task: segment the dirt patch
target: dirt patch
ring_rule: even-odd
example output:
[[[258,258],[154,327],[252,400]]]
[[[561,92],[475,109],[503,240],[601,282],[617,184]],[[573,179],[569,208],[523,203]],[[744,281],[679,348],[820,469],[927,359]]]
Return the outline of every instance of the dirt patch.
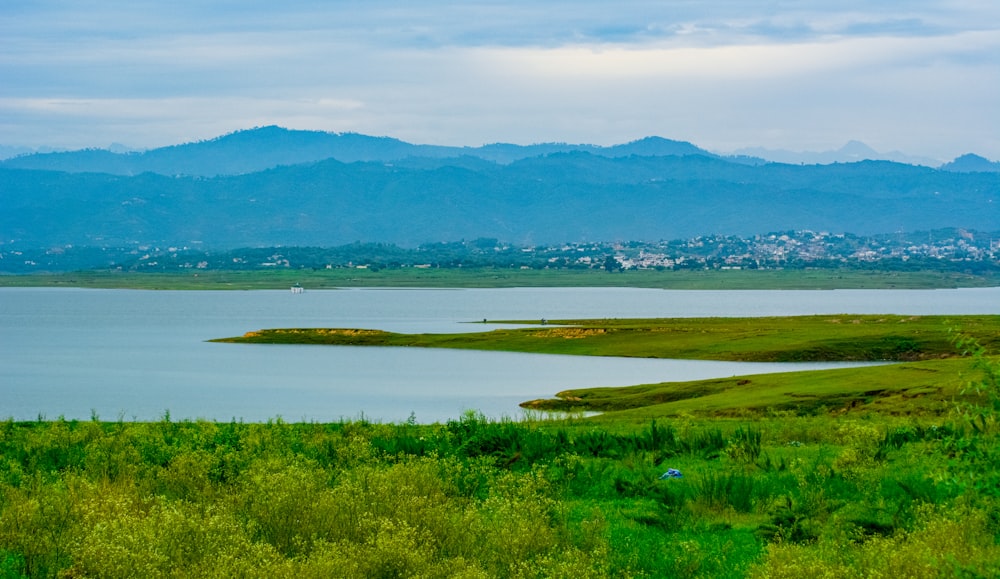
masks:
[[[307,330],[307,332],[312,332],[323,335],[355,336],[366,336],[383,334],[384,332],[379,330],[357,329],[319,329],[317,330]]]
[[[533,337],[546,338],[580,339],[596,335],[606,334],[607,330],[603,328],[551,328],[553,329],[541,330],[533,333]]]

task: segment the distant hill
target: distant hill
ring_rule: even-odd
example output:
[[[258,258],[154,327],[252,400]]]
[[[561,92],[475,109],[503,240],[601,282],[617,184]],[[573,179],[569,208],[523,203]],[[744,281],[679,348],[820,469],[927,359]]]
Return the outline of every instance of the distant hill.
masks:
[[[291,130],[273,126],[235,132],[212,140],[160,148],[143,152],[117,153],[101,149],[23,155],[0,162],[0,167],[82,173],[87,172],[120,175],[136,175],[147,172],[165,175],[211,176],[247,174],[277,167],[334,159],[346,163],[365,161],[389,162],[415,158],[440,160],[466,156],[504,164],[522,159],[558,153],[580,151],[607,157],[623,157],[632,155],[653,156],[715,155],[686,142],[650,137],[629,143],[607,147],[553,143],[531,145],[493,144],[480,147],[454,147],[412,144],[389,137],[375,137],[352,133],[332,133],[316,131]]]
[[[942,170],[954,172],[1000,172],[1000,162],[993,162],[983,157],[973,154],[965,154],[948,163],[941,166]]]
[[[458,157],[404,156],[399,162],[324,160],[229,176],[175,176],[146,172],[134,176],[0,167],[0,243],[22,247],[105,246],[133,243],[187,244],[196,240],[215,248],[286,245],[334,246],[364,240],[411,246],[431,242],[489,237],[520,244],[590,241],[681,239],[705,234],[751,235],[762,232],[803,229],[864,234],[959,227],[992,231],[1000,221],[1000,173],[961,173],[882,161],[803,166],[782,164],[748,165],[709,155],[638,155],[634,151],[690,151],[687,144],[649,138],[616,148],[573,150],[526,157],[503,164],[471,155]],[[247,161],[231,156],[230,169],[252,166],[258,138],[269,133],[290,138],[289,147],[310,138],[329,143],[325,134],[267,129],[230,135],[225,143],[214,141],[191,145],[186,154],[231,148],[240,142]],[[380,156],[395,149],[401,156],[415,146],[393,140],[340,134],[335,142],[353,141],[356,156]],[[90,152],[95,159],[120,159],[107,153]],[[277,149],[270,144],[262,149],[274,161]]]

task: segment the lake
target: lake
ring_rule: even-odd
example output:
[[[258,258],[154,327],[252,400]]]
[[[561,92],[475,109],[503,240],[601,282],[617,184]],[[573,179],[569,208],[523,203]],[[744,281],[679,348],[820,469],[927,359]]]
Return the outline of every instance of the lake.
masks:
[[[362,418],[395,423],[413,416],[420,422],[441,422],[473,409],[491,417],[520,416],[519,402],[547,396],[568,388],[629,385],[836,366],[832,364],[802,365],[579,357],[427,349],[223,344],[205,341],[273,327],[335,327],[368,328],[399,332],[466,332],[506,326],[477,323],[483,320],[531,319],[804,315],[829,313],[946,314],[1000,314],[1000,288],[945,290],[685,291],[615,288],[431,289],[357,289],[314,291],[153,291],[50,288],[0,288],[0,418],[88,419],[93,413],[106,420],[155,420],[169,412],[173,419],[265,421],[279,416],[288,421],[331,421]]]

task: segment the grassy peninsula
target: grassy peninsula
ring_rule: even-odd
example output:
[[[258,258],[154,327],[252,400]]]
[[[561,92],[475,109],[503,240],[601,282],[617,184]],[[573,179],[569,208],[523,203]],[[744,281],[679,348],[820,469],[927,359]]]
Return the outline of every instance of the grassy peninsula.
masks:
[[[807,413],[873,403],[888,413],[901,414],[914,410],[943,412],[956,394],[957,377],[968,365],[953,344],[955,327],[976,338],[986,349],[1000,347],[1000,316],[893,316],[824,315],[793,317],[620,320],[554,320],[524,328],[457,334],[404,334],[362,329],[273,329],[248,332],[243,336],[217,340],[226,342],[451,348],[561,354],[767,362],[843,361],[870,362],[907,362],[901,365],[791,373],[693,382],[569,390],[556,394],[554,399],[526,401],[523,407],[541,410],[576,410],[612,412],[601,420],[647,419],[681,414],[729,416],[773,410],[789,410]]]
[[[987,346],[1000,342],[1000,316],[813,315],[784,317],[557,320],[486,320],[485,323],[524,324],[524,328],[453,334],[401,334],[377,330],[324,328],[268,329],[249,332],[243,336],[216,339],[221,342],[429,347],[560,354],[768,362],[913,360],[954,356],[951,331],[959,329],[983,339]]]

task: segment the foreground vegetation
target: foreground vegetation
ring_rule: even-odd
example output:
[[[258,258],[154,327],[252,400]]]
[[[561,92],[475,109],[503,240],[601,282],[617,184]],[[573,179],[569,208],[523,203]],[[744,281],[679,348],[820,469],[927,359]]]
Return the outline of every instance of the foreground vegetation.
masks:
[[[1000,284],[1000,277],[995,273],[978,274],[936,271],[887,271],[846,269],[800,270],[689,270],[673,271],[639,270],[610,273],[602,270],[549,270],[494,268],[410,268],[377,270],[349,268],[230,271],[209,270],[178,273],[131,272],[96,270],[67,273],[0,275],[0,287],[60,287],[207,290],[287,289],[294,284],[300,284],[307,289],[334,289],[344,287],[504,288],[509,287],[628,287],[674,289],[923,289],[969,287],[994,287]]]
[[[75,422],[0,423],[0,575],[8,577],[731,577],[996,577],[1000,568],[1000,433],[995,410],[996,364],[989,389],[946,417],[917,414],[896,418],[860,409],[806,417],[779,411],[759,420],[678,418],[634,425],[624,422],[600,426],[579,419],[555,422],[488,421],[472,413],[442,425],[348,423],[324,424],[176,422],[134,423]],[[660,478],[672,468],[682,476]],[[978,373],[979,386],[990,381]]]

